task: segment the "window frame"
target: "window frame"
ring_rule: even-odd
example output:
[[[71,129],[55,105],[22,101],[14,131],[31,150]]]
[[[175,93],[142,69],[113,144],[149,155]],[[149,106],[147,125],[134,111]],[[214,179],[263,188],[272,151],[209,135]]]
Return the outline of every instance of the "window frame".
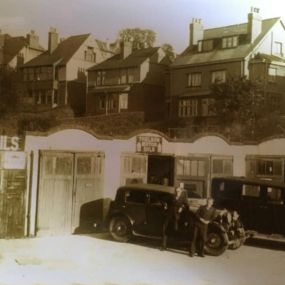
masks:
[[[191,72],[193,73],[188,73],[187,78],[187,86],[189,87],[193,87],[198,88],[196,87],[201,87],[202,83],[202,73],[200,72]]]

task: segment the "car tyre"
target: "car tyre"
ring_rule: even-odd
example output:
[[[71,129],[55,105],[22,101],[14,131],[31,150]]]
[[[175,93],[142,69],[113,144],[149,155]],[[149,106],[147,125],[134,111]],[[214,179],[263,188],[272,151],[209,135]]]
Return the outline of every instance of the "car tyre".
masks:
[[[227,249],[228,245],[227,241],[226,234],[221,231],[222,230],[217,229],[213,228],[215,229],[209,229],[205,246],[205,253],[209,254],[207,255],[217,256],[221,255]]]
[[[113,239],[119,242],[127,242],[130,240],[131,234],[131,226],[129,220],[125,217],[117,216],[119,217],[113,217],[110,222],[109,225],[109,231]]]

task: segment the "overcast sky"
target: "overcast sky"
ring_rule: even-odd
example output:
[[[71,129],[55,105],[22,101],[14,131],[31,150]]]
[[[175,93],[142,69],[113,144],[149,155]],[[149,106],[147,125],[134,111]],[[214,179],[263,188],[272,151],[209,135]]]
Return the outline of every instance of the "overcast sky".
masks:
[[[247,16],[251,6],[259,7],[262,18],[280,17],[285,18],[285,0],[0,0],[0,29],[12,35],[24,35],[33,29],[39,34],[42,45],[46,47],[47,43],[47,34],[50,27],[56,27],[61,37],[66,37],[70,35],[85,33],[91,33],[99,39],[113,41],[117,38],[118,31],[124,28],[135,28],[135,27],[151,29],[156,32],[157,36],[156,46],[167,42],[173,46],[176,52],[180,52],[187,46],[189,39],[189,24],[193,18],[201,18],[205,28],[209,28],[247,22]]]

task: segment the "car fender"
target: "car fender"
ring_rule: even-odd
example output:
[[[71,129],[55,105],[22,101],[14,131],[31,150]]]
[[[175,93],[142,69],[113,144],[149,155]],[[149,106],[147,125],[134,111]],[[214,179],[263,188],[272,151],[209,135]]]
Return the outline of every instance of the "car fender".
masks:
[[[228,245],[229,243],[229,238],[226,230],[222,225],[215,221],[210,223],[209,224],[208,229],[212,229],[220,231],[223,235],[224,236],[225,244]]]

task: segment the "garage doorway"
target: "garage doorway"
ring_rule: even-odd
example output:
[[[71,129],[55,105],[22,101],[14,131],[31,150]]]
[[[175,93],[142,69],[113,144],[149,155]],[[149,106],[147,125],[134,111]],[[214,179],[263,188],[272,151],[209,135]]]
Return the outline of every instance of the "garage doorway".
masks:
[[[104,159],[104,154],[99,152],[82,153],[78,152],[50,151],[41,151],[40,156],[40,171],[39,188],[37,210],[37,236],[71,234],[79,226],[80,220],[80,212],[82,208],[86,203],[102,199],[103,195]]]
[[[174,157],[172,156],[158,155],[148,155],[148,183],[157,184],[163,185],[174,186]]]

